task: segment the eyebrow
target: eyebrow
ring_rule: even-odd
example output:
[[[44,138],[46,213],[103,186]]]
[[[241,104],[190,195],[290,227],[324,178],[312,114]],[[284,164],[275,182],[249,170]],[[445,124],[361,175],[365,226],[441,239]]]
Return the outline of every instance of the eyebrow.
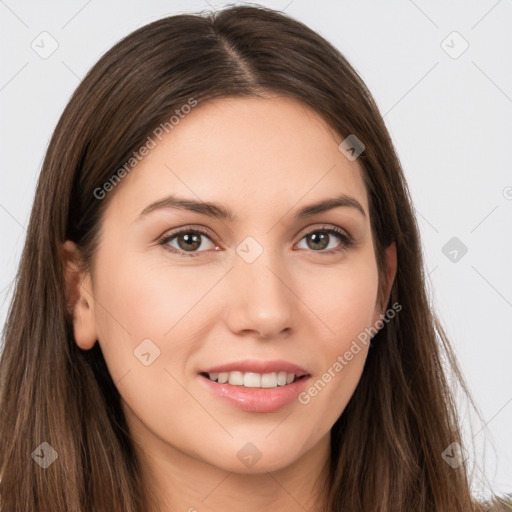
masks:
[[[185,210],[225,221],[234,222],[237,220],[236,214],[230,209],[218,203],[212,202],[198,201],[194,199],[184,198],[180,198],[173,194],[152,203],[143,209],[136,220],[138,221],[147,216],[154,211],[162,209],[172,208]],[[295,217],[300,220],[338,207],[347,207],[352,208],[359,212],[363,217],[366,217],[365,210],[355,198],[344,194],[339,196],[325,199],[307,206],[297,211]]]

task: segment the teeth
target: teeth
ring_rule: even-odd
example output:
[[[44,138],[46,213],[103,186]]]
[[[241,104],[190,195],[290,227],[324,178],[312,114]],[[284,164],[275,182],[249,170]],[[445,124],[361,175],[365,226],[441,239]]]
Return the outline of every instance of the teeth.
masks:
[[[289,384],[295,381],[296,375],[292,373],[288,373],[283,371],[264,374],[249,372],[244,373],[239,371],[234,371],[230,372],[210,373],[208,375],[210,380],[221,383],[228,383],[231,385],[242,386],[250,388],[273,388]]]

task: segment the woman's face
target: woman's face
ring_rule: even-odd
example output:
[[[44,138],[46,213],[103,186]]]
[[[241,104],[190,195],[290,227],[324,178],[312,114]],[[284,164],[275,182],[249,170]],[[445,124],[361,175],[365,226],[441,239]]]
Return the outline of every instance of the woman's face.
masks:
[[[365,329],[373,326],[384,311],[377,305],[378,276],[370,225],[368,201],[359,163],[348,159],[338,148],[340,141],[314,111],[292,99],[224,99],[197,106],[172,129],[126,177],[114,192],[105,214],[92,278],[87,274],[80,289],[82,298],[75,311],[75,336],[80,348],[89,349],[98,339],[111,375],[123,399],[123,407],[134,438],[146,453],[161,459],[179,454],[237,473],[273,471],[290,465],[312,453],[327,453],[330,429],[345,408],[361,376],[369,345],[359,342],[357,351],[353,343]],[[308,206],[344,195],[344,205],[303,211]],[[171,197],[198,207],[172,206]],[[220,374],[221,383],[210,380],[207,373]],[[220,215],[227,211],[234,217]]]

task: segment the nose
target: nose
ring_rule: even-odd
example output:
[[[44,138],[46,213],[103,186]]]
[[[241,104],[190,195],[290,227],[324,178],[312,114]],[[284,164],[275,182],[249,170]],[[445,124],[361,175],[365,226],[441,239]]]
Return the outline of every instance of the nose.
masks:
[[[254,262],[248,263],[239,257],[235,258],[234,267],[228,275],[226,284],[229,296],[225,313],[225,319],[231,331],[238,334],[252,332],[263,338],[281,337],[294,328],[294,320],[297,314],[297,298],[293,292],[292,277],[288,271],[273,258],[269,251],[264,251]]]

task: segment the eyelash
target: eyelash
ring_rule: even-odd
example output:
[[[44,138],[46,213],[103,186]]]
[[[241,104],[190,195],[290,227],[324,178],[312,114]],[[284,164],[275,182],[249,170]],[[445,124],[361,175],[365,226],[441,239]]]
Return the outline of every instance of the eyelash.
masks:
[[[182,234],[188,234],[192,233],[201,234],[207,237],[215,244],[215,242],[206,229],[199,227],[192,228],[180,229],[180,230],[166,234],[158,241],[158,245],[160,245],[170,252],[185,257],[195,257],[206,251],[187,252],[182,251],[168,245],[171,240]],[[299,241],[313,233],[322,232],[334,235],[336,235],[342,243],[339,247],[334,249],[317,251],[311,250],[313,252],[326,255],[331,255],[337,253],[346,251],[355,245],[354,240],[345,232],[339,228],[331,226],[330,227],[322,226],[322,227],[314,229],[304,234]]]

